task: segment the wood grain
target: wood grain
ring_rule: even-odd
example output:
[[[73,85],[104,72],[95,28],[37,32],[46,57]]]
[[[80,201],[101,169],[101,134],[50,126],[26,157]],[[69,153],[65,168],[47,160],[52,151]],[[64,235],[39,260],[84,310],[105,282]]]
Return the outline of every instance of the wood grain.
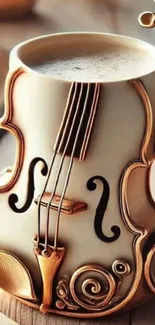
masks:
[[[93,319],[88,320],[72,319],[65,317],[54,315],[42,314],[32,308],[26,306],[20,302],[11,297],[5,292],[1,290],[0,293],[0,311],[10,318],[16,322],[21,325],[102,325],[100,324],[109,325],[130,325],[129,322],[129,316],[128,314],[117,317],[116,316],[109,319]],[[0,324],[1,325],[1,321]]]
[[[19,20],[13,21],[0,21],[0,26],[1,46],[8,50],[21,41],[40,35],[64,31],[88,31],[113,32],[141,38],[155,45],[155,30],[145,30],[138,25],[137,18],[140,12],[147,10],[155,10],[155,3],[151,0],[40,0],[36,6],[35,13]],[[143,306],[129,314],[119,316],[108,319],[96,319],[84,320],[72,319],[50,315],[42,315],[37,311],[25,306],[4,292],[0,290],[0,311],[21,325],[98,325],[102,324],[109,325],[154,325],[155,314],[154,301],[147,305]],[[1,155],[0,164],[0,170],[6,166],[11,165],[14,159],[15,142],[9,134],[0,140],[0,151]],[[4,319],[0,317],[0,325],[4,325]]]

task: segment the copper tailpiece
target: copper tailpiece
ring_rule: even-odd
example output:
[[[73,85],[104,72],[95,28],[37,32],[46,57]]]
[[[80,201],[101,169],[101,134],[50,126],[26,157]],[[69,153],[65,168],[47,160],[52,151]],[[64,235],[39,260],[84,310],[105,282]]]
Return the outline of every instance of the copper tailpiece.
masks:
[[[42,279],[43,287],[43,292],[42,303],[40,307],[40,312],[45,313],[49,310],[52,303],[53,293],[53,282],[54,278],[59,266],[61,263],[63,259],[65,251],[65,248],[58,248],[54,249],[53,247],[48,245],[47,251],[45,253],[44,249],[44,245],[40,244],[38,245],[37,241],[35,239],[34,242],[34,252],[36,256],[40,269]]]

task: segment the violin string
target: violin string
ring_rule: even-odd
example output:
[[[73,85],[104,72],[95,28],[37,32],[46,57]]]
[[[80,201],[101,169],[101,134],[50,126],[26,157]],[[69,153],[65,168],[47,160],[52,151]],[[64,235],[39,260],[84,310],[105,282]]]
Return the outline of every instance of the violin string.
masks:
[[[80,131],[82,127],[82,125],[87,108],[87,104],[89,99],[90,88],[90,84],[88,84],[87,89],[85,101],[82,113],[77,131],[73,147],[72,151],[71,156],[69,167],[67,173],[63,190],[59,204],[58,209],[57,219],[55,232],[54,241],[54,249],[55,251],[57,247],[58,237],[59,227],[60,221],[61,209],[64,197],[65,197],[65,195],[69,181],[72,168],[74,159],[74,154],[76,149],[76,145],[77,145],[80,133]]]
[[[74,101],[75,103],[78,87],[78,83],[73,83],[72,86],[76,85],[75,86],[74,93],[73,92],[73,97],[71,97],[71,91],[69,94],[69,99],[70,99],[72,100],[70,101],[71,100],[67,101],[69,102],[69,110],[66,122],[65,122],[65,118],[64,118],[66,114],[64,114],[63,120],[61,124],[62,125],[62,129],[60,128],[59,132],[57,137],[59,137],[59,144],[56,150],[57,150],[57,154],[61,149],[61,148],[65,135],[67,129],[70,125],[70,119],[72,112],[72,108],[74,105]],[[61,136],[61,132],[62,130],[62,134]],[[66,108],[65,111],[66,113]],[[67,107],[68,109],[68,106]],[[65,127],[64,125],[65,124]]]
[[[58,134],[55,142],[53,154],[49,164],[49,167],[46,180],[42,191],[40,197],[39,195],[38,204],[38,227],[37,240],[37,244],[39,244],[40,240],[40,229],[41,211],[41,201],[46,190],[49,180],[52,170],[52,169],[55,159],[59,145],[59,135],[61,131],[63,126],[64,118],[65,114],[64,114],[60,127],[60,131]],[[69,93],[66,105],[65,112],[68,110],[68,107],[72,106],[75,99],[77,88],[77,84],[72,83]],[[68,116],[68,121],[71,114],[71,110],[70,108]],[[73,98],[71,95],[73,91]],[[74,86],[75,84],[75,88],[74,90]],[[71,103],[70,105],[70,101],[71,99]]]
[[[91,131],[93,126],[95,116],[97,108],[98,98],[99,100],[100,88],[100,84],[98,83],[96,83],[94,88],[94,92],[92,101],[90,113],[85,133],[83,140],[83,143],[81,149],[80,160],[85,154],[86,150],[88,146],[88,142],[90,138]]]
[[[60,175],[63,165],[63,164],[68,146],[70,140],[72,135],[72,132],[76,122],[76,118],[78,114],[80,103],[82,97],[83,89],[83,84],[81,84],[81,87],[78,100],[76,107],[76,108],[72,123],[67,140],[65,146],[59,165],[55,179],[54,184],[54,185],[50,199],[47,205],[47,216],[46,223],[45,238],[45,242],[44,247],[45,247],[44,251],[47,251],[48,241],[49,223],[50,211],[50,207],[54,197],[57,187]],[[74,105],[72,105],[71,110],[73,106]]]

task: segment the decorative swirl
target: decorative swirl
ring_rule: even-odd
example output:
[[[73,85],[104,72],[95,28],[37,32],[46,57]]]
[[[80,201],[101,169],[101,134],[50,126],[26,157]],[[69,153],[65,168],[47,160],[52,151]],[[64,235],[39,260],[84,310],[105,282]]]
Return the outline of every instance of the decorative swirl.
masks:
[[[73,300],[81,307],[87,310],[98,311],[102,310],[102,309],[110,303],[116,291],[117,287],[115,280],[111,273],[99,266],[93,265],[86,265],[76,270],[72,276],[70,282],[70,290]],[[81,289],[82,293],[76,293],[76,286],[80,276],[87,272],[96,273],[96,274],[100,279],[98,280],[95,278],[88,278],[82,282]],[[101,277],[102,277],[103,280],[101,280]]]
[[[84,281],[82,285],[82,290],[85,295],[86,296],[91,299],[92,297],[92,295],[87,292],[87,287],[91,284],[91,289],[90,287],[90,289],[93,294],[97,294],[100,293],[101,289],[101,285],[97,280],[93,279],[91,279],[91,282],[90,284],[90,279],[88,279]],[[96,300],[100,300],[100,296],[95,296],[94,299]]]
[[[78,306],[74,303],[73,302],[70,295],[68,281],[64,279],[58,282],[56,289],[57,296],[58,296],[60,300],[57,300],[56,303],[56,307],[59,309],[63,309],[67,306],[68,309],[71,310],[78,310],[79,308],[79,306]]]
[[[118,260],[114,261],[114,262],[112,266],[112,269],[113,271],[116,275],[117,276],[120,278],[121,278],[128,275],[129,274],[131,270],[129,264],[126,262],[121,260]]]
[[[107,181],[104,177],[100,176],[94,176],[88,180],[87,185],[88,190],[93,191],[95,190],[97,186],[95,182],[95,180],[99,180],[102,182],[103,186],[103,192],[98,205],[96,211],[94,222],[94,224],[95,232],[98,238],[103,241],[109,243],[116,241],[119,237],[121,232],[119,227],[115,225],[111,227],[111,231],[112,231],[114,235],[110,237],[108,237],[103,233],[102,228],[102,224],[105,212],[107,208],[107,206],[109,199],[110,193],[110,189],[109,185]]]

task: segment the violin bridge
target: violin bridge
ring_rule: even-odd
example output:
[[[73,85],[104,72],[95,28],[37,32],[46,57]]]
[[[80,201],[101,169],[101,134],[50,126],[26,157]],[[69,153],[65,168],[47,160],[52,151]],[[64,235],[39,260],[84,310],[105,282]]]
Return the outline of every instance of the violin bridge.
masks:
[[[43,292],[42,303],[40,307],[40,312],[45,313],[49,310],[52,303],[53,293],[53,284],[54,278],[58,268],[62,261],[65,253],[65,249],[64,247],[60,248],[56,248],[56,251],[52,246],[48,245],[47,255],[44,251],[44,245],[40,243],[38,247],[37,244],[36,240],[33,241],[34,245],[34,252],[36,256],[40,269],[42,279],[43,287]]]
[[[83,202],[78,202],[74,200],[64,199],[62,203],[61,210],[62,213],[71,215],[74,214],[87,210],[87,204]],[[57,195],[55,195],[50,205],[50,208],[54,210],[58,211],[59,204],[61,199],[61,197]],[[41,203],[42,206],[47,207],[48,202],[49,203],[51,195],[51,193],[47,192],[46,191],[42,198]],[[35,202],[37,205],[39,197],[36,200],[35,198]]]

